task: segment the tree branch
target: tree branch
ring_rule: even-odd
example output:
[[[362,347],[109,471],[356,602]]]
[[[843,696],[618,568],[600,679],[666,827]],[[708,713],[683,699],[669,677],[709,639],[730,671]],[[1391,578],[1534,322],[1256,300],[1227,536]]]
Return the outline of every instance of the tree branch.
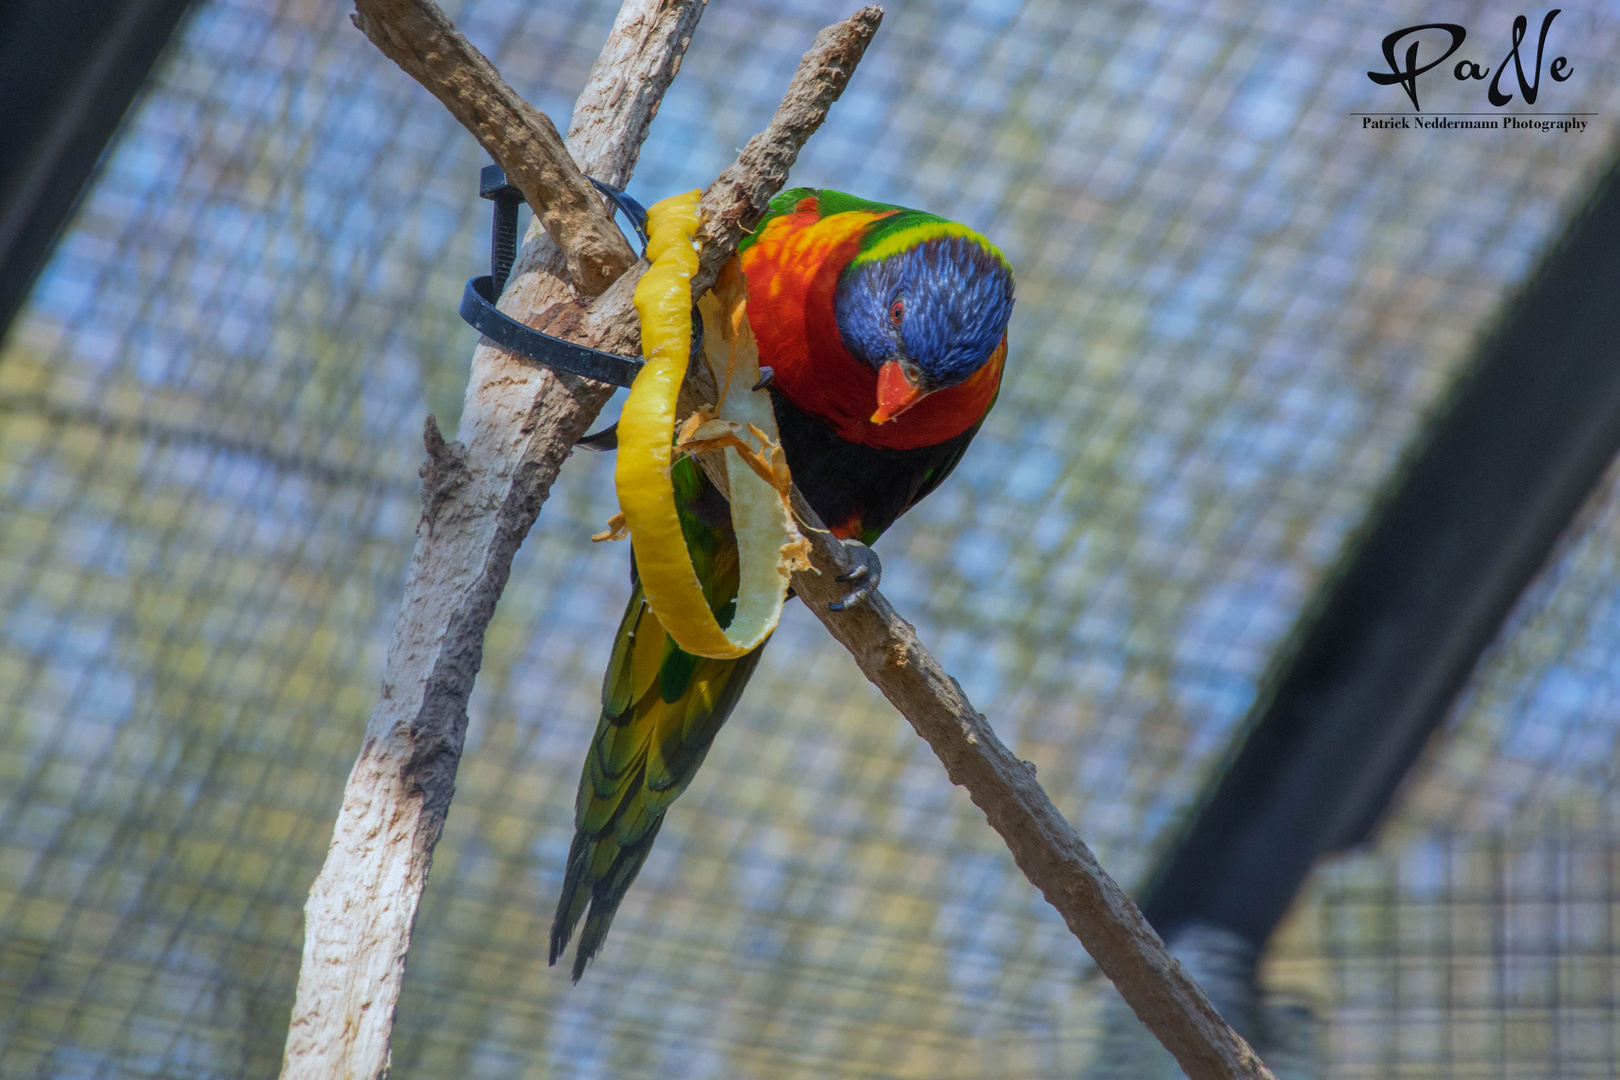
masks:
[[[597,192],[581,172],[551,120],[506,85],[488,59],[465,38],[431,0],[356,0],[355,25],[388,57],[435,95],[497,161],[567,257],[569,277],[584,295],[597,296],[637,260]],[[634,130],[637,151],[662,94],[661,88],[652,99],[631,100],[626,106],[641,122],[624,124],[624,116],[603,116],[584,141],[602,137],[620,125]],[[637,53],[644,43],[616,33],[604,55],[624,58],[625,75],[636,74]],[[689,36],[666,44],[660,55],[672,74]],[[600,73],[612,77],[620,64],[616,58]],[[608,95],[625,83],[613,80],[601,88]],[[655,18],[656,7],[642,13]]]
[[[1247,1043],[1228,1025],[1109,874],[1038,784],[1033,767],[1018,759],[998,738],[986,718],[975,710],[959,686],[919,640],[914,629],[875,591],[865,603],[838,613],[827,608],[848,590],[834,578],[852,566],[841,545],[826,532],[814,532],[822,525],[795,490],[795,509],[808,525],[815,571],[795,573],[794,589],[838,641],[847,648],[863,672],[935,751],[952,782],[963,787],[1006,843],[1020,869],[1054,907],[1137,1015],[1176,1059],[1187,1077],[1271,1079],[1271,1074]]]
[[[482,638],[512,562],[567,454],[612,388],[523,366],[491,345],[476,351],[459,442],[448,444],[428,418],[423,520],[390,650],[385,684],[348,786],[328,859],[306,906],[306,943],[283,1077],[378,1076],[387,1068],[389,1034],[416,907],[447,811],[465,730],[467,698],[482,659]],[[941,758],[952,781],[967,787],[1028,878],[1040,888],[1134,1009],[1194,1079],[1271,1076],[1250,1049],[1222,1020],[1035,782],[881,595],[848,612],[829,612],[848,556],[828,533],[811,531],[813,572],[795,575],[797,592]],[[549,119],[520,100],[429,0],[356,0],[366,35],[443,101],[514,178],[552,238],[532,232],[501,305],[509,314],[597,347],[629,353],[640,346],[630,295],[643,267],[613,277],[614,246],[602,233],[604,212],[561,147]],[[702,8],[697,0],[628,0],[577,107],[567,151],[595,175],[622,186]],[[705,245],[694,289],[704,290],[782,184],[797,153],[841,92],[882,16],[870,7],[819,35],[770,125],[704,194]],[[565,262],[581,293],[599,294],[593,303],[571,295],[557,275]],[[797,508],[813,529],[821,526],[800,497]]]
[[[770,199],[782,189],[797,155],[811,133],[819,127],[849,79],[882,20],[882,8],[874,5],[861,9],[845,21],[823,29],[805,55],[769,126],[745,145],[736,162],[723,171],[704,193],[701,208],[704,220],[700,233],[700,268],[693,281],[694,298],[709,289],[741,240],[763,216]]]
[[[348,783],[327,860],[307,902],[305,947],[282,1072],[283,1078],[378,1077],[388,1068],[392,1025],[415,915],[448,807],[465,731],[467,698],[481,661],[484,632],[519,546],[563,460],[612,389],[522,366],[491,345],[476,350],[459,443],[447,443],[428,418],[423,516],[392,638],[382,692]],[[702,0],[627,0],[576,107],[570,151],[621,183],[629,174],[650,120],[703,9]],[[370,38],[400,43],[399,50],[432,86],[441,72],[455,72],[436,93],[442,100],[503,101],[516,97],[431,3],[363,3],[363,25]],[[509,315],[532,322],[573,291],[559,276],[563,261],[555,245],[543,234],[532,237],[500,305]],[[549,120],[525,106],[507,110],[512,126],[489,126],[480,139],[511,174],[537,185],[559,170],[529,170],[526,149],[556,136]],[[559,225],[561,233],[578,243],[583,233]],[[525,189],[538,214],[546,199]]]
[[[306,903],[306,940],[282,1072],[284,1078],[377,1077],[387,1071],[392,1024],[416,911],[447,812],[465,734],[467,700],[482,659],[483,636],[520,546],[567,455],[611,393],[613,387],[533,367],[484,342],[475,351],[458,442],[447,442],[428,417],[423,515],[390,645],[382,692],[346,788],[328,857]],[[567,147],[575,162],[620,186],[629,177],[643,138],[703,8],[703,0],[627,0],[576,107]],[[564,258],[550,236],[532,230],[499,306],[515,318],[598,347],[628,353],[639,351],[639,331],[630,298],[641,264],[587,305],[558,276]],[[360,0],[366,31],[461,117],[460,105],[517,99],[429,0]],[[779,109],[768,145],[749,148],[778,172],[777,180],[755,180],[745,165],[738,185],[767,199],[795,154],[838,96],[878,20],[872,9],[852,53],[850,43],[807,55],[794,81],[802,99],[821,102],[820,109]],[[502,106],[509,129],[493,122],[474,132],[511,175],[519,175],[522,155],[545,143],[543,114]],[[536,170],[535,205],[569,206],[545,186],[562,168]],[[563,244],[581,243],[587,231],[563,228]],[[757,221],[741,214],[739,229]]]

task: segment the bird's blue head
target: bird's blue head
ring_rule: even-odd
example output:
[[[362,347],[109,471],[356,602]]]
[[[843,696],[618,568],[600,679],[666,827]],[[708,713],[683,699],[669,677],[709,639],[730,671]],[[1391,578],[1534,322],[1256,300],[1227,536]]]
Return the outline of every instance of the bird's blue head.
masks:
[[[982,368],[1003,341],[1014,302],[1013,273],[1001,253],[983,237],[962,225],[908,210],[878,223],[839,278],[834,299],[836,320],[844,344],[850,353],[879,372],[877,424],[894,418],[930,393],[960,384]]]

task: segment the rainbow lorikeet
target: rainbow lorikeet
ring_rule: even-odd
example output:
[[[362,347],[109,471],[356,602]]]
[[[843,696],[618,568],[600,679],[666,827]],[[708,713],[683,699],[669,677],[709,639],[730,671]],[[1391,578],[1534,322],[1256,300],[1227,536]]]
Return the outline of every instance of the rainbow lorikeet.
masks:
[[[976,232],[941,217],[831,191],[799,188],[777,195],[756,231],[738,246],[747,283],[747,309],[793,479],[836,537],[869,546],[903,513],[939,485],[956,465],[997,397],[1007,348],[1006,331],[1013,303],[1013,277],[1003,254]],[[576,982],[603,942],[615,911],[646,858],[669,806],[688,785],[755,668],[764,646],[738,659],[698,658],[679,649],[648,608],[632,564],[632,591],[605,674],[599,723],[583,771],[576,807],[576,829],[549,944],[554,964],[585,917],[572,971]],[[689,458],[674,465],[673,476],[684,532],[706,600],[723,626],[731,619],[738,582],[738,556],[726,501]],[[875,586],[880,564],[863,546],[855,591],[843,603],[859,602]]]

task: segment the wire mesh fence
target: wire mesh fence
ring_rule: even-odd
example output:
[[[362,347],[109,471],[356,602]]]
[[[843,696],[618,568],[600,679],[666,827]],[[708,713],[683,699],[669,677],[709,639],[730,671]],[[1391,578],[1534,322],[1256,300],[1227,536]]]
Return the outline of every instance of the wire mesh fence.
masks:
[[[1326,1050],[1337,1076],[1611,1077],[1616,1069],[1617,890],[1620,866],[1613,835],[1563,827],[1547,831],[1428,835],[1393,850],[1342,859],[1322,871],[1291,939],[1274,948],[1271,979],[1312,985],[1312,999],[1334,1003]]]
[[[1324,864],[1271,952],[1269,980],[1333,1005],[1331,1058],[1343,1076],[1611,1077],[1620,1071],[1617,1020],[1620,1003],[1620,807],[1614,780],[1620,635],[1616,634],[1617,471],[1612,468],[1492,648],[1394,810],[1377,847]]]
[[[456,299],[485,252],[476,147],[439,106],[349,28],[341,4],[209,0],[189,18],[0,354],[0,1076],[261,1076],[276,1070],[297,968],[301,915],[371,703],[413,533],[422,414],[453,424],[475,335],[455,318]],[[1268,660],[1430,406],[1618,146],[1620,12],[1566,10],[1553,39],[1576,73],[1542,102],[1598,114],[1583,134],[1365,132],[1354,112],[1400,105],[1366,79],[1384,35],[1414,20],[1395,6],[903,0],[793,178],[959,217],[998,240],[1019,273],[1007,386],[958,474],[884,540],[885,588],[1121,880],[1135,882],[1232,737]],[[626,587],[626,552],[587,540],[613,508],[607,461],[571,460],[519,561],[487,644],[459,787],[418,925],[393,1056],[399,1076],[1076,1076],[1093,1053],[1101,988],[1074,942],[928,753],[804,612],[791,611],[736,715],[671,817],[600,958],[576,988],[542,959],[600,679]],[[1615,1009],[1613,938],[1588,926],[1615,897],[1607,823],[1612,792],[1616,497],[1605,488],[1487,661],[1377,852],[1323,870],[1265,968],[1279,986],[1297,982],[1322,1020],[1333,1075],[1521,1075],[1613,1070],[1614,1048],[1589,1041]],[[714,0],[655,125],[631,192],[647,199],[705,183],[764,122],[804,46],[843,9],[823,3]],[[526,98],[563,118],[615,13],[613,3],[468,1],[448,10]],[[1483,925],[1514,926],[1520,898],[1570,931],[1508,935],[1527,963],[1474,997],[1472,963],[1513,966]],[[1505,52],[1512,7],[1453,3],[1435,10]],[[1581,839],[1492,839],[1548,808],[1591,815]],[[1444,936],[1451,954],[1402,952],[1409,926]],[[1495,859],[1529,867],[1522,879],[1477,869]]]

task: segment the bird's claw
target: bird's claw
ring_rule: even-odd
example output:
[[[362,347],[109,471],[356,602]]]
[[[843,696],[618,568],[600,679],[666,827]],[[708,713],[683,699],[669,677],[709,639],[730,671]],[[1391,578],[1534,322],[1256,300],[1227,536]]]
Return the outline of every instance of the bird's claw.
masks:
[[[844,541],[845,550],[856,563],[851,569],[835,577],[836,581],[843,583],[854,583],[852,590],[842,598],[829,604],[828,609],[834,612],[841,612],[868,600],[877,589],[881,580],[882,566],[877,554],[868,546],[857,541]]]

